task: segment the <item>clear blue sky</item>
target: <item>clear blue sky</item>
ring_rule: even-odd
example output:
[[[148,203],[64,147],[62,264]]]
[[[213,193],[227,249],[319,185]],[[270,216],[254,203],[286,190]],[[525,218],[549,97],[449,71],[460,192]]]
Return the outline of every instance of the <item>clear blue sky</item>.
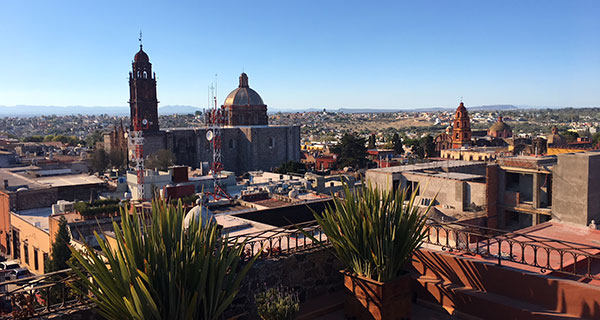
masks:
[[[243,69],[249,76],[250,84],[271,108],[403,108],[457,105],[461,95],[467,105],[508,104],[554,106],[600,106],[600,1],[480,1],[285,1],[60,1],[0,0],[0,105],[125,106],[128,99],[127,77],[133,57],[138,49],[138,31],[143,30],[144,49],[149,55],[158,79],[158,95],[162,105],[206,106],[208,87],[218,73],[219,101],[236,86]]]

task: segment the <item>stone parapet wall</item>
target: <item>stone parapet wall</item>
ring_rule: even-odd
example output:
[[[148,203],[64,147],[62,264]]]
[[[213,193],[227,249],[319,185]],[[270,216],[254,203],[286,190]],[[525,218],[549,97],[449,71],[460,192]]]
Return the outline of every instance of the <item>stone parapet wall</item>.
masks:
[[[344,289],[343,288],[343,277],[339,272],[344,266],[337,260],[329,250],[316,249],[278,258],[266,259],[257,261],[247,275],[242,284],[241,290],[225,314],[225,318],[246,314],[241,319],[257,319],[253,295],[267,288],[282,285],[298,291],[300,302],[304,302],[308,298],[313,298]]]

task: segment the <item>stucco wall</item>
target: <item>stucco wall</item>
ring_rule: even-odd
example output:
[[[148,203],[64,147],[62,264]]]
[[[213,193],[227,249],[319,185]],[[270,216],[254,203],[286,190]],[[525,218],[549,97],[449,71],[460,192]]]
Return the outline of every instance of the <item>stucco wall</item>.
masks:
[[[43,255],[44,253],[49,254],[50,250],[50,237],[48,233],[32,225],[14,214],[11,214],[10,220],[13,229],[18,229],[19,233],[20,247],[20,262],[21,266],[26,267],[33,273],[41,274],[44,270],[44,260]],[[28,252],[29,260],[26,264],[25,252],[24,248],[27,243],[28,247]],[[35,268],[35,254],[37,248],[38,269]],[[14,247],[12,251],[14,254]]]

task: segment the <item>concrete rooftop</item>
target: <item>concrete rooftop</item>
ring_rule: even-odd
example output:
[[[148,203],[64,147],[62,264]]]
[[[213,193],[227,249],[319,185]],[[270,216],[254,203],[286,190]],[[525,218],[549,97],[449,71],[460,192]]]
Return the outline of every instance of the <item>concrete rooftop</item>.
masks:
[[[411,171],[416,171],[428,169],[443,168],[448,168],[466,166],[480,166],[483,164],[480,162],[473,162],[461,160],[447,160],[443,161],[436,161],[416,164],[397,166],[390,167],[384,168],[370,169],[371,171],[380,172],[386,172],[391,173]]]

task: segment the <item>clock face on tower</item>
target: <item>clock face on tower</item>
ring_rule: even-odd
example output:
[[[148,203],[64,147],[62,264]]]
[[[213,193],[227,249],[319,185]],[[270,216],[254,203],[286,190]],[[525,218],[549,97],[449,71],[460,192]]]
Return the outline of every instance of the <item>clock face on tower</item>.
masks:
[[[147,119],[143,119],[142,122],[142,123],[145,127],[148,123],[148,120]]]

